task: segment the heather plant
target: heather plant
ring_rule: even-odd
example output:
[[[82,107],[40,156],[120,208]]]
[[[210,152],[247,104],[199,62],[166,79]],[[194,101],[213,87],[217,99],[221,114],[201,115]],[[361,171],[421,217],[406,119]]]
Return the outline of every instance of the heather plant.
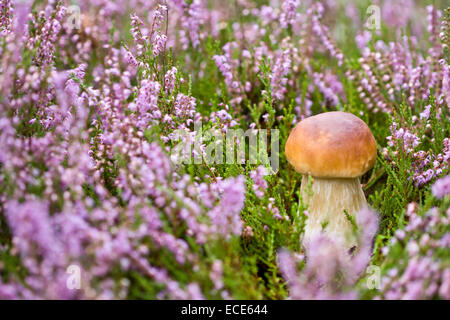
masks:
[[[390,243],[381,249],[382,254],[385,258],[382,265],[383,269],[380,292],[376,294],[375,298],[396,299],[434,299],[439,298],[450,299],[449,274],[450,267],[449,252],[449,232],[448,227],[449,212],[448,207],[449,181],[448,177],[439,179],[433,186],[432,196],[428,198],[425,205],[421,207],[415,202],[408,203],[404,214],[408,221],[404,228],[398,229],[390,240]],[[433,197],[443,199],[439,205]]]
[[[380,10],[379,26],[366,24],[369,1],[219,1],[197,0],[137,1],[5,1],[0,3],[0,299],[450,299],[449,214],[449,76],[449,34],[450,10],[437,0],[433,6],[421,1],[375,1]],[[359,245],[349,253],[323,234],[306,246],[301,241],[309,209],[299,193],[301,177],[287,162],[282,150],[290,132],[298,121],[315,114],[337,110],[351,112],[367,122],[377,141],[378,155],[376,166],[360,179],[370,207],[350,219]],[[279,157],[279,168],[275,172],[261,156],[252,162],[247,139],[226,141],[237,149],[244,143],[245,161],[212,161],[228,151],[219,138],[234,130],[267,132],[267,139],[279,138],[279,155],[269,142],[265,152]],[[368,270],[379,270],[379,286],[368,286],[374,277]]]

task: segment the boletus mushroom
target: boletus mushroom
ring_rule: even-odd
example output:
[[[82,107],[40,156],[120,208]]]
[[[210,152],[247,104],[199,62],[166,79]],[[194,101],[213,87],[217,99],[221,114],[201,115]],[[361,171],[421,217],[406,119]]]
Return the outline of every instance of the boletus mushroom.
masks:
[[[374,166],[376,161],[377,147],[375,139],[366,123],[353,114],[344,112],[328,112],[304,119],[297,124],[290,134],[285,146],[285,153],[288,161],[299,173],[303,174],[300,193],[304,202],[308,204],[308,218],[306,222],[303,240],[305,244],[314,237],[323,232],[349,250],[358,244],[353,227],[347,214],[354,218],[359,211],[368,205],[361,186],[359,178]],[[312,192],[307,192],[308,175],[312,176]]]

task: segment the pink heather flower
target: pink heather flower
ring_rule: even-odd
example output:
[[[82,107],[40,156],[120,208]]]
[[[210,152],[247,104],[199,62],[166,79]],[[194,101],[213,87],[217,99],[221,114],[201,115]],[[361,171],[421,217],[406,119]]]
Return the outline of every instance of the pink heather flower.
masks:
[[[388,143],[390,146],[394,146],[396,142],[395,143],[394,139],[401,140],[403,140],[403,148],[404,146],[406,153],[410,153],[420,144],[420,140],[417,136],[412,133],[407,129],[401,128],[397,129],[397,123],[394,122],[392,126],[391,127],[391,131],[393,135],[387,137]]]
[[[275,205],[275,199],[271,197],[267,200],[269,201],[267,209],[273,214],[273,218],[274,217],[278,220],[283,220],[283,216],[280,214],[279,207],[278,209]],[[288,219],[288,216],[285,217]]]
[[[185,1],[178,1],[173,0],[174,3],[180,15],[182,29],[180,31],[181,41],[184,51],[188,48],[190,42],[195,49],[200,45],[200,40],[205,35],[201,32],[201,28],[205,23],[206,10],[204,7],[204,2],[200,0],[193,0],[189,6]]]
[[[223,277],[223,265],[221,260],[214,260],[211,267],[211,270],[209,275],[211,280],[214,285],[215,289],[218,290],[222,289],[224,285],[222,277]]]
[[[356,216],[356,222],[359,228],[359,232],[358,247],[356,253],[352,256],[348,254],[347,250],[331,239],[324,234],[321,234],[314,238],[306,244],[306,266],[298,276],[296,270],[296,262],[292,255],[285,251],[281,251],[278,256],[279,266],[282,273],[288,282],[290,289],[290,297],[293,299],[355,299],[357,296],[355,291],[351,289],[367,266],[370,261],[372,250],[374,237],[378,228],[378,214],[367,208],[360,211]]]
[[[153,55],[156,56],[160,54],[160,53],[164,51],[165,45],[167,40],[167,36],[163,34],[156,34],[153,40],[154,41],[153,50]]]
[[[397,239],[402,240],[405,238],[405,234],[406,235],[404,230],[398,230],[395,233],[395,237],[396,235]]]
[[[245,226],[244,230],[243,231],[242,236],[245,238],[250,238],[254,236],[254,234],[253,229],[249,226]]]
[[[344,278],[349,259],[341,249],[336,247],[336,243],[322,236],[309,243],[307,261],[304,270],[300,273],[297,272],[298,259],[286,250],[281,250],[278,254],[278,265],[283,276],[287,281],[290,291],[290,299],[301,299],[299,300],[310,299],[324,300],[333,299],[356,299],[356,291],[347,291],[346,284],[338,285],[337,277],[339,273],[344,272]]]
[[[342,92],[342,85],[338,79],[333,75],[329,73],[325,74],[318,73],[313,71],[312,75],[313,81],[317,88],[324,96],[326,104],[331,105],[329,106],[337,107],[339,103],[339,99],[338,94]]]
[[[283,0],[281,7],[280,23],[282,27],[282,28],[286,28],[294,23],[299,14],[297,13],[297,9],[300,4],[300,0]]]
[[[166,91],[170,92],[174,89],[175,85],[176,75],[178,71],[176,67],[172,67],[171,69],[166,72],[164,80],[165,82],[165,87]]]
[[[399,27],[405,27],[408,21],[411,16],[411,14],[414,9],[414,1],[410,0],[387,0],[389,1],[384,1],[381,7],[381,12],[383,21],[390,26]]]
[[[420,113],[420,119],[424,119],[426,120],[430,117],[430,113],[431,105],[427,105],[426,107],[425,105],[424,111]]]
[[[143,81],[136,102],[136,106],[138,111],[142,114],[145,120],[146,114],[144,113],[149,113],[150,118],[158,119],[161,118],[161,113],[159,109],[158,103],[158,98],[161,85],[157,82],[146,80]],[[142,125],[147,125],[146,123],[142,123]]]
[[[186,286],[186,291],[189,297],[188,298],[188,299],[197,300],[205,300],[205,299],[199,286],[197,283],[191,283]]]
[[[241,235],[243,227],[242,221],[240,217],[240,212],[244,206],[245,198],[245,179],[242,175],[237,177],[218,181],[215,187],[219,195],[220,200],[219,204],[210,211],[209,214],[213,226],[217,233],[222,234],[226,239],[232,235]]]
[[[237,123],[229,113],[228,114],[229,106],[225,104],[224,108],[216,112],[212,112],[210,116],[210,120],[221,128],[224,133],[228,131],[228,129],[237,125]]]
[[[267,175],[267,170],[264,166],[260,165],[257,169],[250,172],[250,176],[254,183],[252,187],[255,193],[258,198],[262,198],[264,195],[268,185],[264,178],[265,175]]]
[[[244,89],[236,73],[236,69],[238,69],[240,63],[238,59],[233,58],[234,49],[238,48],[238,44],[235,42],[230,42],[223,45],[224,55],[217,55],[213,56],[213,60],[214,60],[218,68],[225,79],[228,91],[233,98],[230,102],[233,106],[234,105],[242,100],[242,93]]]
[[[231,68],[227,61],[227,58],[223,55],[216,55],[212,57],[214,58],[213,59],[224,77],[225,77],[227,84],[231,84],[233,77],[231,70]]]
[[[308,117],[312,115],[312,111],[311,108],[313,104],[313,102],[309,99],[306,97],[304,98],[304,102],[302,106],[302,95],[299,95],[295,100],[295,101],[297,104],[298,105],[294,108],[297,114],[298,118],[303,119],[304,117]]]
[[[131,25],[132,27],[130,31],[133,37],[134,41],[137,45],[137,49],[138,55],[142,55],[144,46],[145,46],[147,39],[142,33],[141,30],[143,28],[144,24],[140,18],[135,14],[131,14],[130,16],[131,20]]]
[[[187,118],[191,119],[193,118],[195,114],[196,100],[194,97],[183,95],[185,94],[179,93],[178,92],[174,105],[174,112],[176,116],[180,119],[184,119]]]
[[[358,246],[356,253],[352,258],[351,262],[352,266],[348,274],[349,279],[353,279],[353,282],[363,272],[370,262],[373,246],[373,242],[379,227],[379,217],[378,213],[368,208],[364,208],[356,214],[356,223],[359,229]]]
[[[408,154],[412,161],[412,167],[410,173],[416,187],[426,184],[434,178],[440,176],[448,166],[448,160],[450,157],[450,138],[444,138],[444,147],[442,153],[438,154],[433,154],[431,150],[426,151],[417,149],[421,143],[421,140],[407,128],[397,128],[398,124],[394,122],[391,128],[392,135],[387,137],[388,143],[389,146],[394,149],[401,149]],[[427,113],[427,107],[424,112]],[[423,115],[427,116],[428,114]]]
[[[441,19],[442,13],[441,11],[436,9],[433,5],[429,5],[426,7],[428,14],[427,18],[428,22],[427,29],[430,34],[430,42],[434,44],[435,44],[439,36],[439,23]]]
[[[272,93],[273,97],[279,100],[283,99],[284,95],[287,91],[286,85],[287,85],[287,76],[291,69],[291,59],[290,55],[291,53],[289,49],[277,52],[276,56],[273,62],[272,68],[271,81]]]
[[[447,175],[447,176],[436,181],[432,187],[432,192],[434,196],[438,198],[442,198],[449,194],[450,194],[450,175]]]
[[[450,269],[448,268],[444,270],[442,276],[443,281],[439,289],[439,295],[443,298],[447,300],[450,300]]]
[[[274,9],[274,8],[271,7],[266,5],[263,5],[260,10],[260,15],[264,26],[267,25],[278,18],[278,17]]]
[[[13,5],[11,0],[4,0],[0,5],[0,30],[9,30],[11,27],[13,15],[12,13],[14,9],[13,10]]]
[[[22,204],[12,201],[6,204],[6,216],[13,233],[15,236],[13,240],[19,251],[23,257],[32,257],[35,253],[51,261],[51,265],[62,263],[59,259],[58,241],[55,238],[53,229],[51,219],[48,213],[49,208],[47,203],[35,200],[37,201],[28,201]]]
[[[137,67],[138,65],[138,63],[136,59],[132,53],[128,51],[127,50],[126,57],[127,58],[125,58],[128,63],[133,66]]]
[[[343,63],[344,56],[343,55],[331,40],[329,36],[329,31],[327,27],[322,23],[321,24],[321,20],[324,10],[324,6],[320,2],[316,2],[307,12],[307,16],[311,16],[311,26],[312,30],[318,39],[323,45],[332,57],[336,58],[340,67]]]
[[[437,295],[442,298],[448,297],[448,275],[447,268],[441,265],[434,255],[437,252],[446,246],[445,242],[449,242],[447,234],[441,236],[439,229],[448,224],[447,217],[440,212],[437,207],[433,207],[425,215],[421,216],[416,213],[417,209],[417,205],[413,204],[408,204],[407,214],[409,221],[404,229],[396,232],[397,238],[392,238],[391,243],[392,246],[402,246],[404,250],[408,253],[408,259],[400,259],[394,268],[390,269],[381,281],[382,286],[381,291],[384,298],[389,299],[429,299],[433,298]],[[399,250],[391,250],[397,255]],[[395,239],[404,239],[399,241]]]
[[[296,265],[295,261],[289,251],[285,250],[282,249],[278,254],[278,264],[283,274],[289,285],[293,285],[295,280],[296,280],[297,274]]]
[[[153,19],[154,27],[153,25],[154,30],[156,30],[160,28],[165,18],[165,15],[167,11],[168,10],[166,6],[164,5],[159,4],[153,13]]]
[[[372,37],[372,33],[370,31],[366,30],[365,29],[362,33],[358,33],[355,38],[355,40],[359,49],[361,50],[365,48],[366,47],[368,42],[370,41]]]

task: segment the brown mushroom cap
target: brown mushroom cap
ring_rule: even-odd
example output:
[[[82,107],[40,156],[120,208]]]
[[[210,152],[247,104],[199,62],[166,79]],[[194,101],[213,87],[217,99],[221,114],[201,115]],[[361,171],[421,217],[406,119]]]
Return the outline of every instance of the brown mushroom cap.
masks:
[[[315,177],[322,178],[355,178],[362,175],[374,166],[376,160],[377,148],[375,139],[368,126],[360,119],[351,113],[341,112],[327,112],[310,117],[303,120],[297,124],[290,134],[285,146],[285,152],[288,162],[293,165],[296,171],[303,174],[309,174]]]

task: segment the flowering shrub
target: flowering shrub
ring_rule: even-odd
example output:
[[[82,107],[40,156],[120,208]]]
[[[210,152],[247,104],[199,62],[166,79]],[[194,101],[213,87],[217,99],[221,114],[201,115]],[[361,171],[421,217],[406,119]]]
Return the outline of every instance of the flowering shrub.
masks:
[[[359,214],[356,221],[359,228],[358,244],[359,248],[353,255],[350,255],[334,241],[324,234],[318,236],[310,241],[306,247],[307,259],[304,269],[299,277],[297,277],[295,266],[295,257],[290,256],[288,252],[280,252],[279,260],[280,268],[284,276],[286,277],[291,288],[290,298],[295,299],[353,299],[357,297],[357,292],[350,289],[352,287],[368,265],[370,259],[373,239],[378,227],[377,215],[372,212],[368,209],[364,209]]]
[[[449,230],[449,101],[449,11],[438,2],[433,6],[388,0],[376,2],[381,6],[380,26],[369,30],[362,18],[370,2],[344,3],[336,1],[215,1],[197,0],[137,1],[80,1],[75,9],[70,1],[5,1],[0,3],[0,299],[326,299],[450,299]],[[360,179],[371,209],[362,210],[353,222],[359,243],[355,251],[347,252],[323,234],[305,247],[301,241],[308,210],[299,192],[301,178],[281,154],[278,172],[260,160],[228,163],[206,159],[220,159],[222,145],[216,139],[234,130],[266,130],[270,138],[279,130],[282,148],[292,128],[300,119],[331,110],[348,111],[360,117],[370,126],[379,147],[377,166]],[[369,288],[368,266],[380,268],[380,287]],[[415,23],[423,11],[429,16],[425,24]],[[206,131],[212,136],[197,141]],[[243,143],[232,139],[232,146]]]

